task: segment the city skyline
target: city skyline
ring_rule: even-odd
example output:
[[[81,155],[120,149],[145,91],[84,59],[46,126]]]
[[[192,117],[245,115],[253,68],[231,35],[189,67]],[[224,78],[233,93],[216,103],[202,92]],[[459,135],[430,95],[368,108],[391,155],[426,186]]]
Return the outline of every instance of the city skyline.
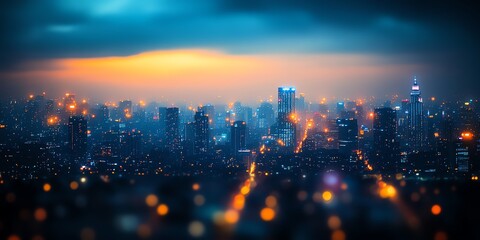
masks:
[[[249,99],[245,101],[232,97],[227,99],[220,96],[212,97],[207,97],[198,101],[190,100],[171,100],[162,96],[151,99],[144,97],[134,97],[130,94],[123,96],[119,96],[111,98],[104,97],[100,98],[96,97],[91,98],[87,95],[78,94],[74,91],[61,91],[57,94],[53,94],[45,91],[36,92],[30,91],[16,97],[4,96],[3,101],[12,100],[28,99],[37,96],[44,96],[56,100],[63,100],[72,97],[78,97],[77,101],[86,101],[91,104],[102,104],[115,106],[123,101],[128,101],[132,104],[146,106],[152,104],[164,107],[169,107],[190,106],[188,107],[215,105],[232,105],[237,102],[240,103],[255,106],[264,102],[275,103],[278,95],[270,88],[269,94],[262,95],[255,99]],[[421,82],[413,74],[410,79],[404,80],[410,84],[404,89],[397,89],[395,92],[376,95],[333,96],[329,96],[317,94],[309,95],[305,93],[304,89],[299,89],[294,85],[290,84],[284,85],[278,85],[282,88],[286,87],[298,89],[298,94],[307,99],[308,103],[335,104],[346,101],[369,102],[374,105],[379,106],[383,105],[386,101],[393,102],[399,102],[405,100],[410,100],[412,93],[405,92],[405,89],[411,89],[414,82]],[[423,101],[427,102],[440,101],[446,102],[457,101],[466,101],[478,98],[469,96],[453,97],[442,97],[427,90],[431,95],[421,94],[424,96]]]
[[[332,1],[302,0],[86,0],[6,0],[0,2],[0,161],[0,239],[12,240],[77,239],[337,239],[479,239],[480,192],[480,85],[478,69],[480,52],[480,5],[472,1],[356,0]]]

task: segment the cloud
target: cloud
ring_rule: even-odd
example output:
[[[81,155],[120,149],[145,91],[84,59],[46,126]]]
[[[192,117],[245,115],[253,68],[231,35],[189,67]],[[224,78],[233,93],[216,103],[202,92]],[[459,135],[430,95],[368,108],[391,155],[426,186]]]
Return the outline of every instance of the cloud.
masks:
[[[360,97],[362,93],[367,94],[385,85],[395,85],[395,81],[388,84],[382,83],[390,75],[404,76],[412,71],[421,72],[425,67],[408,64],[390,64],[381,57],[373,55],[351,54],[250,54],[238,55],[207,49],[180,49],[149,52],[123,57],[69,58],[35,62],[31,62],[26,70],[10,73],[3,77],[18,81],[29,79],[41,80],[44,84],[44,90],[55,95],[62,95],[63,91],[73,91],[81,95],[105,101],[126,98],[175,102],[180,99],[196,102],[217,101],[221,100],[228,101],[240,100],[251,103],[271,95],[276,86],[293,85],[313,98],[320,96],[343,96]],[[34,85],[35,81],[31,80],[26,85]]]
[[[54,59],[73,58],[92,58],[118,56],[130,56],[150,51],[184,49],[213,49],[230,54],[241,55],[301,54],[305,55],[336,54],[376,55],[392,64],[416,65],[429,66],[432,71],[426,73],[432,86],[434,82],[446,82],[442,87],[448,86],[454,79],[462,79],[469,90],[477,86],[477,57],[480,53],[477,7],[468,3],[433,1],[381,1],[377,0],[359,1],[275,0],[207,0],[203,1],[171,0],[154,1],[118,0],[98,1],[94,0],[74,1],[49,0],[41,1],[29,0],[21,1],[6,1],[0,3],[1,15],[0,38],[0,72],[9,73],[30,67],[39,68],[41,64],[33,66],[27,62],[47,62]],[[11,80],[1,77],[2,82]]]

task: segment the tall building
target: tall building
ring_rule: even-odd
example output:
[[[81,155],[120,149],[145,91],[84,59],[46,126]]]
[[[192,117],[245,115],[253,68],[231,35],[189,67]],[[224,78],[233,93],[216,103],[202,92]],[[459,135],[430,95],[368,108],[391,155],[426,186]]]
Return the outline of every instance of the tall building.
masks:
[[[119,102],[119,112],[121,121],[126,121],[131,119],[132,115],[132,101],[128,100],[124,100]]]
[[[283,143],[284,146],[293,150],[296,144],[296,128],[295,119],[296,121],[295,112],[295,93],[296,89],[292,87],[279,87],[278,90],[278,128],[277,126],[278,137]]]
[[[274,112],[272,104],[271,104],[267,102],[263,102],[257,109],[257,127],[264,135],[268,134],[268,130],[274,123]]]
[[[195,114],[194,119],[194,129],[195,127],[194,136],[194,155],[199,155],[208,153],[209,147],[209,117],[205,115],[205,113],[199,108]]]
[[[473,133],[469,131],[465,131],[460,134],[460,136],[455,144],[455,168],[456,172],[461,173],[468,173],[466,172],[477,173],[480,169],[480,143],[477,138]]]
[[[421,96],[420,88],[415,77],[410,96],[409,111],[408,119],[409,137],[409,149],[413,152],[418,152],[423,150],[422,148],[424,144],[424,123],[423,102]]]
[[[134,157],[132,158],[137,159],[141,156],[142,152],[142,143],[143,135],[140,131],[136,130],[132,130],[124,133],[124,141],[122,145],[122,151],[125,156]]]
[[[238,155],[238,150],[241,150],[246,148],[246,133],[247,135],[246,128],[246,122],[244,121],[236,121],[231,127],[231,147],[234,154],[234,155]]]
[[[374,154],[373,158],[374,162],[374,168],[381,171],[392,172],[396,170],[396,166],[399,160],[399,144],[397,140],[396,125],[396,113],[392,108],[376,108],[374,112],[373,132],[374,142],[373,140],[374,148]]]
[[[159,122],[158,127],[158,132],[160,136],[165,136],[161,139],[164,140],[166,139],[164,139],[166,136],[166,125],[165,125],[167,121],[167,108],[165,107],[159,107],[159,113],[158,118]]]
[[[68,139],[69,137],[68,143],[69,143],[68,147],[70,151],[73,155],[80,156],[84,155],[87,150],[87,120],[82,116],[70,116],[68,124]]]
[[[166,145],[169,150],[178,150],[180,142],[180,131],[179,124],[180,126],[179,112],[179,108],[175,107],[171,107],[173,108],[166,108],[165,127]]]
[[[351,155],[354,151],[358,150],[358,128],[357,119],[349,118],[351,119],[337,119],[338,132],[339,152],[342,154],[347,155]]]
[[[211,131],[215,129],[215,107],[212,105],[209,104],[201,107],[201,111],[204,112],[205,116],[207,116],[209,119],[209,126]]]

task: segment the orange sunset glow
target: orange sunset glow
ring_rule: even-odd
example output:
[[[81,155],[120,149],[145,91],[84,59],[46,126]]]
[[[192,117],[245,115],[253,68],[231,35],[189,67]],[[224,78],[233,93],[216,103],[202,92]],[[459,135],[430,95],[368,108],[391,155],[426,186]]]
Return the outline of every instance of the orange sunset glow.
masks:
[[[179,98],[198,101],[222,99],[223,100],[259,100],[268,93],[262,92],[274,86],[285,84],[293,84],[306,90],[307,95],[310,90],[312,95],[325,89],[334,90],[349,84],[356,86],[344,92],[355,92],[363,90],[361,86],[377,81],[384,76],[397,74],[421,67],[413,65],[386,65],[381,63],[382,59],[372,55],[338,54],[290,54],[250,55],[236,55],[214,50],[196,49],[181,49],[146,52],[129,56],[118,57],[78,58],[56,59],[45,62],[34,62],[29,64],[41,66],[35,70],[11,73],[9,77],[36,79],[44,79],[64,89],[74,89],[80,94],[84,92],[88,94],[100,92],[103,97],[115,98],[119,96],[127,96],[131,98],[174,101]],[[240,89],[245,93],[239,94]]]

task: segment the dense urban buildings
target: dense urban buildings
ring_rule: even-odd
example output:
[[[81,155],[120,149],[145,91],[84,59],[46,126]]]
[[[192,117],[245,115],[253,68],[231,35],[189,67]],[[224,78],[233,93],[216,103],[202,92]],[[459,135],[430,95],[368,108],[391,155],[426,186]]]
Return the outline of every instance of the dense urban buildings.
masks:
[[[91,103],[84,99],[79,101],[75,94],[68,93],[60,98],[52,99],[44,93],[38,96],[32,95],[23,100],[15,100],[2,104],[1,133],[1,157],[16,167],[2,169],[2,177],[20,179],[41,177],[23,173],[14,169],[32,167],[30,162],[21,161],[21,155],[12,154],[27,146],[32,152],[41,151],[52,155],[49,161],[57,161],[62,166],[80,165],[76,167],[67,167],[69,172],[82,168],[80,172],[91,174],[115,174],[120,172],[124,175],[167,174],[220,174],[224,168],[231,174],[241,170],[240,166],[255,159],[259,162],[258,169],[279,174],[297,174],[332,169],[360,175],[372,173],[397,174],[412,178],[435,178],[476,177],[480,172],[478,161],[480,154],[478,101],[470,98],[466,101],[448,102],[430,98],[427,102],[421,97],[419,84],[415,77],[408,101],[397,99],[375,102],[364,99],[327,102],[324,98],[319,103],[311,102],[303,93],[296,97],[296,89],[292,87],[279,87],[276,109],[271,101],[262,101],[256,106],[247,106],[239,102],[223,105],[206,104],[197,107],[180,105],[175,107],[124,100],[117,103]],[[47,168],[41,174],[57,174],[63,168]]]
[[[107,184],[128,179],[128,185],[135,184],[135,177],[164,176],[168,179],[209,178],[222,179],[204,191],[216,191],[226,181],[248,177],[231,206],[238,212],[245,203],[245,198],[256,183],[254,177],[262,179],[263,184],[278,177],[282,179],[282,186],[302,188],[303,181],[313,181],[315,186],[310,198],[315,203],[332,201],[328,199],[350,199],[341,192],[358,191],[354,183],[341,180],[350,178],[372,187],[364,191],[377,194],[380,199],[396,199],[398,191],[407,189],[406,183],[449,181],[477,181],[480,175],[479,102],[473,99],[451,102],[421,97],[419,84],[415,78],[409,100],[394,97],[386,100],[351,99],[310,101],[309,96],[300,93],[296,98],[296,87],[279,87],[276,106],[273,99],[263,100],[252,106],[240,103],[194,105],[136,102],[129,100],[101,103],[90,102],[70,93],[57,98],[44,94],[6,102],[0,104],[0,186],[18,181],[42,181],[53,178],[68,179],[70,190],[79,188],[78,184],[88,185],[87,179]],[[192,198],[197,207],[205,203],[205,196],[197,194]],[[300,190],[296,193],[299,201],[305,202],[306,191]],[[165,215],[166,203],[160,203],[157,212]],[[416,200],[421,188],[412,190],[410,198]],[[279,189],[269,195],[265,204],[273,204],[272,198]],[[166,192],[176,191],[176,185],[169,184]],[[322,193],[316,192],[321,178],[320,185],[327,190]],[[192,183],[192,191],[199,191],[198,183]],[[174,207],[176,200],[171,200],[172,211],[180,211]],[[227,209],[228,214],[238,214]],[[158,181],[152,178],[149,183]],[[47,184],[44,189],[53,187]]]

